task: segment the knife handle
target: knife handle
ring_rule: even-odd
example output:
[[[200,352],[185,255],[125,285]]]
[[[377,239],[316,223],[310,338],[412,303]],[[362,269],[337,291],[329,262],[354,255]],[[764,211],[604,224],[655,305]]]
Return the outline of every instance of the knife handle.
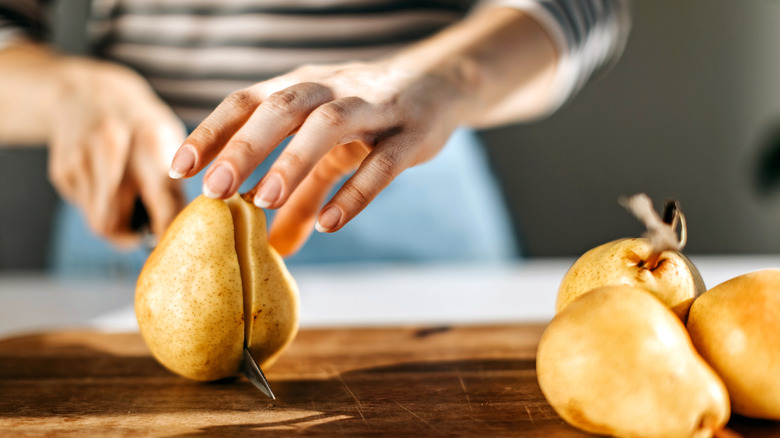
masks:
[[[130,227],[132,231],[141,233],[150,231],[150,218],[147,211],[145,206],[142,201],[140,197],[137,197],[134,204],[133,211],[130,221]]]

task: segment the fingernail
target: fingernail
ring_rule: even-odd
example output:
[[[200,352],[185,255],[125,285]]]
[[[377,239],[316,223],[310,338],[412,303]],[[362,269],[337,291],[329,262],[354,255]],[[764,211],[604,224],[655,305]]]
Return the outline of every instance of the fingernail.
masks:
[[[326,232],[336,227],[340,220],[342,215],[341,211],[338,207],[334,206],[330,206],[321,213],[315,225],[315,229],[319,232]]]
[[[203,192],[207,197],[214,198],[220,198],[227,194],[233,183],[233,175],[228,166],[219,163],[209,174],[203,186]]]
[[[181,147],[174,157],[169,170],[169,176],[174,179],[180,179],[190,171],[191,171],[195,164],[196,158],[195,153],[192,147],[187,145]]]
[[[280,197],[282,188],[282,183],[280,177],[275,174],[270,174],[263,182],[255,196],[254,203],[257,207],[263,208],[267,208],[275,202]]]

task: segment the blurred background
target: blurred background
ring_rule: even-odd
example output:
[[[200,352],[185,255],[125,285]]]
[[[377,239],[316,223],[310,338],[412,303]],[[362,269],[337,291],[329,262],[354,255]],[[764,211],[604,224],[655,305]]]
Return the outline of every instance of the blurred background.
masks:
[[[659,209],[664,198],[677,197],[686,215],[689,229],[688,254],[759,254],[780,252],[780,25],[780,2],[768,0],[659,0],[633,2],[633,29],[623,57],[608,74],[590,83],[571,104],[547,120],[523,126],[512,126],[482,132],[512,213],[525,258],[573,256],[604,241],[640,233],[642,227],[616,203],[619,196],[646,191]],[[0,149],[0,215],[0,271],[44,270],[52,214],[58,198],[46,179],[46,150],[45,149]],[[87,2],[80,0],[58,2],[52,14],[55,42],[65,51],[77,53],[85,48],[82,21]]]

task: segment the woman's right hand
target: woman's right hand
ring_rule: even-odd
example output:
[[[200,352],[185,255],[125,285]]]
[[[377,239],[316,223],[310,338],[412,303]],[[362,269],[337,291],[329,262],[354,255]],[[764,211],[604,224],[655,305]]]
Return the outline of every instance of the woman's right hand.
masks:
[[[184,204],[183,192],[179,184],[168,177],[168,166],[175,150],[185,137],[183,125],[169,108],[155,94],[145,79],[130,69],[111,63],[59,55],[44,45],[22,42],[0,51],[0,139],[6,145],[39,145],[45,142],[49,147],[49,177],[60,195],[80,208],[93,231],[119,245],[127,245],[139,241],[139,235],[131,230],[131,220],[136,199],[140,198],[146,207],[153,232],[160,236]]]
[[[157,97],[144,79],[132,70],[114,64],[77,58],[63,58],[58,75],[58,86],[50,107],[49,159],[49,173],[51,181],[62,196],[81,209],[93,231],[121,246],[134,243],[138,237],[130,225],[136,198],[140,198],[149,213],[152,231],[159,236],[167,227],[184,204],[183,194],[179,184],[168,177],[168,165],[177,146],[185,136],[183,125],[166,105]]]

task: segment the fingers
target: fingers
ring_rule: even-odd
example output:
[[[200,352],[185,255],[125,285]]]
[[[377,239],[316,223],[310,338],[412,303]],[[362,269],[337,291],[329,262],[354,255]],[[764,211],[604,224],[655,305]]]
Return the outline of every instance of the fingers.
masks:
[[[129,228],[123,223],[123,218],[130,214],[132,199],[119,198],[116,193],[123,193],[130,184],[126,174],[127,158],[130,147],[131,133],[127,126],[111,118],[98,122],[88,130],[81,125],[60,129],[52,139],[49,161],[49,171],[51,179],[61,196],[81,209],[90,228],[96,234],[121,244],[128,244]]]
[[[319,209],[338,180],[327,181],[317,178],[313,171],[303,180],[295,192],[290,196],[288,200],[278,211],[271,225],[269,232],[269,242],[282,257],[287,257],[295,253],[301,248],[313,231]]]
[[[196,173],[204,167],[212,157],[218,155],[213,164],[204,176],[204,194],[214,198],[225,198],[235,193],[239,186],[266,157],[279,144],[293,131],[299,127],[314,109],[332,99],[332,93],[328,88],[318,84],[303,82],[274,93],[263,99],[258,89],[251,88],[233,94],[191,134],[174,159],[171,167],[177,172],[172,176],[177,176],[186,165],[192,164],[192,168],[185,172],[185,177]]]
[[[408,148],[406,139],[399,137],[393,137],[382,142],[370,153],[367,146],[358,142],[354,142],[336,147],[323,158],[304,179],[278,212],[270,228],[269,239],[272,246],[284,257],[291,255],[301,248],[315,227],[319,232],[333,232],[338,230],[360,213],[398,174],[408,167],[412,161],[406,152]],[[319,209],[335,185],[355,167],[359,168],[321,211]]]
[[[128,162],[133,141],[133,133],[127,125],[114,119],[107,119],[101,123],[87,139],[87,146],[83,148],[87,152],[91,162],[90,168],[86,170],[85,175],[91,175],[90,194],[82,207],[92,230],[117,245],[126,246],[134,244],[137,239],[130,228],[129,219],[132,213],[135,192],[134,185],[128,173]]]
[[[412,163],[411,157],[407,152],[408,146],[403,136],[396,136],[382,142],[367,156],[353,176],[343,185],[330,201],[322,210],[317,219],[315,227],[319,232],[333,232],[338,230],[360,213],[387,185]]]
[[[284,204],[289,197],[315,166],[334,146],[345,143],[346,136],[353,136],[357,132],[365,132],[370,122],[376,123],[380,117],[372,119],[371,106],[361,98],[351,97],[330,102],[320,106],[309,115],[297,134],[277,159],[262,181],[256,186],[254,200],[255,205],[264,208],[275,208]],[[348,168],[339,173],[339,177],[355,169],[349,164]],[[365,156],[366,150],[360,158]]]
[[[164,157],[166,145],[181,141],[183,134],[176,122],[161,122],[157,119],[138,124],[135,129],[123,121],[108,117],[90,129],[63,130],[53,139],[49,163],[50,176],[61,195],[81,209],[92,232],[119,246],[129,246],[137,243],[139,237],[131,228],[131,219],[136,198],[140,195],[150,215],[152,230],[160,236],[184,204],[183,194],[177,182],[167,178],[167,161]]]
[[[269,234],[269,240],[272,246],[284,257],[291,255],[300,249],[313,231],[319,210],[336,184],[346,175],[354,170],[366,156],[369,152],[368,146],[357,142],[336,146],[321,159],[278,211],[271,226]]]
[[[260,103],[262,96],[255,90],[250,88],[235,92],[230,95],[218,105],[216,109],[192,132],[174,155],[169,172],[171,177],[175,179],[193,176],[205,167],[217,154],[223,145],[228,142],[235,132],[243,125]]]

